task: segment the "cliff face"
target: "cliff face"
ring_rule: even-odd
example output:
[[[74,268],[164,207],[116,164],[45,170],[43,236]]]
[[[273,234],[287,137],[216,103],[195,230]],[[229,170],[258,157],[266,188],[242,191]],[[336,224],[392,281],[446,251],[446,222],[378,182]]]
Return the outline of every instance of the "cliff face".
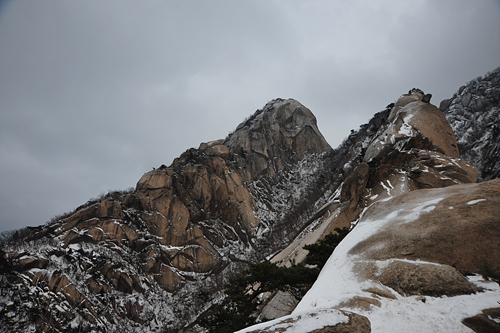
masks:
[[[357,164],[353,164],[352,169],[347,175],[343,183],[338,197],[340,205],[334,215],[324,233],[332,232],[335,228],[349,227],[356,222],[363,210],[367,207],[378,201],[387,199],[397,195],[420,189],[445,187],[457,184],[476,182],[477,178],[477,171],[473,165],[467,161],[459,158],[456,139],[442,112],[435,106],[423,100],[431,98],[418,89],[413,89],[407,94],[402,95],[391,109],[386,121],[361,153]]]
[[[284,168],[287,163],[296,163],[311,153],[320,153],[326,150],[329,146],[318,129],[316,119],[310,110],[294,100],[283,100],[279,99],[265,106],[262,110],[258,111],[248,119],[237,126],[236,130],[225,139],[224,144],[229,147],[230,151],[240,157],[237,161],[238,166],[245,169],[239,172],[244,179],[249,182],[267,176],[276,177]]]
[[[187,224],[200,224],[199,229],[195,228],[194,235],[202,233],[209,238],[221,232],[208,231],[212,226],[207,221],[221,220],[232,228],[244,245],[249,246],[250,240],[264,233],[269,227],[269,223],[278,223],[276,219],[284,219],[285,215],[266,218],[269,214],[276,213],[273,204],[282,204],[277,197],[266,195],[265,190],[280,184],[286,187],[285,181],[302,160],[306,164],[313,163],[314,156],[307,161],[303,158],[331,151],[330,147],[317,128],[315,116],[309,110],[295,100],[274,100],[237,127],[235,131],[224,140],[202,143],[198,149],[190,149],[183,154],[169,167],[161,167],[144,175],[138,182],[135,195],[144,209],[149,212],[157,212],[153,217],[143,217],[150,228],[156,228],[155,234],[163,236],[161,242],[165,245],[178,246],[196,238],[185,233],[193,228]],[[220,244],[222,240],[216,236],[210,241],[215,244]],[[298,203],[295,197],[288,206],[292,206]],[[307,186],[312,179],[301,185]],[[213,249],[208,251],[214,253]]]

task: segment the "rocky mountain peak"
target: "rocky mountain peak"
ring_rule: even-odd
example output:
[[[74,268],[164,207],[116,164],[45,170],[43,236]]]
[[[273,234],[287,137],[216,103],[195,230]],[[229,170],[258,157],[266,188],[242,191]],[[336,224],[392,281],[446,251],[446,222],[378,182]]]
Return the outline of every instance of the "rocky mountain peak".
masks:
[[[144,174],[139,180],[134,190],[105,196],[89,202],[46,225],[25,231],[26,237],[9,245],[6,259],[13,274],[3,283],[10,286],[20,284],[34,296],[28,296],[28,303],[17,297],[9,328],[37,322],[43,330],[91,329],[101,331],[116,331],[118,327],[127,326],[133,331],[180,331],[220,299],[223,287],[229,278],[242,271],[249,262],[257,262],[283,247],[307,221],[309,210],[303,208],[323,197],[322,187],[317,185],[325,174],[323,156],[332,150],[319,131],[313,113],[297,101],[277,99],[271,102],[248,119],[227,139],[201,143],[199,147],[186,150],[169,166],[163,165]],[[54,307],[59,299],[66,300],[67,306]],[[82,306],[76,311],[69,310],[78,304]],[[209,299],[201,298],[208,293]]]
[[[252,237],[261,222],[254,213],[257,209],[255,186],[250,183],[261,180],[268,184],[276,184],[298,162],[312,154],[322,153],[331,149],[317,127],[316,118],[309,109],[293,99],[277,99],[268,103],[242,123],[224,141],[218,140],[201,143],[198,149],[193,148],[189,149],[173,162],[170,167],[163,166],[147,173],[138,181],[136,188],[136,195],[147,210],[160,211],[162,218],[156,218],[154,225],[160,228],[158,235],[170,234],[166,225],[172,221],[171,214],[183,216],[182,220],[193,222],[218,219],[228,222],[244,240],[248,242],[247,232]],[[178,237],[163,237],[165,244],[178,245]],[[175,235],[182,233],[176,228]],[[188,213],[173,213],[180,210]]]
[[[367,162],[378,157],[385,155],[387,149],[396,145],[403,149],[407,145],[427,149],[441,153],[453,158],[459,158],[459,153],[454,133],[443,114],[437,107],[429,103],[430,99],[430,94],[425,94],[419,89],[414,88],[407,94],[402,95],[396,102],[392,108],[388,118],[390,125],[368,148],[363,160]]]
[[[364,138],[364,145],[359,154],[359,158],[351,160],[350,167],[342,183],[338,197],[340,204],[324,233],[332,232],[337,228],[349,227],[356,223],[363,209],[378,201],[386,200],[394,196],[416,190],[428,188],[439,188],[459,184],[476,182],[478,173],[472,163],[459,158],[456,140],[452,130],[441,110],[429,103],[431,95],[414,88],[407,94],[402,95],[393,105],[389,105],[386,111],[387,117],[372,135]]]
[[[285,163],[294,163],[313,153],[321,153],[331,148],[318,129],[316,118],[310,110],[294,99],[276,99],[267,103],[263,109],[257,111],[242,123],[237,126],[236,130],[225,139],[223,143],[231,152],[245,158],[249,163],[240,162],[239,164],[248,164],[248,170],[254,180],[266,176],[274,176],[277,170],[282,170]]]

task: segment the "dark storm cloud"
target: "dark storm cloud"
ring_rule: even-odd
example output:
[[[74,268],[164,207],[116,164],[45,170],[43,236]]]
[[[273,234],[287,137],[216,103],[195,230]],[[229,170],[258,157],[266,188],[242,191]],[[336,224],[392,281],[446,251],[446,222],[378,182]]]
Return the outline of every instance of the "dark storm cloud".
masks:
[[[434,104],[450,96],[460,85],[500,65],[500,18],[498,2],[484,1],[101,1],[19,1],[0,6],[0,231],[28,225],[38,225],[110,189],[124,189],[134,185],[143,173],[160,164],[168,164],[184,150],[205,141],[222,138],[247,116],[273,98],[295,98],[311,109],[317,117],[320,128],[332,146],[337,146],[344,137],[407,90],[417,86],[433,94]]]

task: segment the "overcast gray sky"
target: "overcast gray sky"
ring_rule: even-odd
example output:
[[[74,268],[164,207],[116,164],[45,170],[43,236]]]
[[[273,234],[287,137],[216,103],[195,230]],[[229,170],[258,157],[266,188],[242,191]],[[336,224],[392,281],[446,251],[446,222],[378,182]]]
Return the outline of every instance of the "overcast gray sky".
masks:
[[[162,164],[168,165],[182,152],[203,142],[223,138],[245,118],[274,98],[295,98],[312,110],[326,139],[334,148],[353,130],[414,86],[433,94],[434,105],[452,95],[460,86],[500,65],[500,1],[487,0],[303,1],[286,0],[236,1],[26,0],[0,1],[0,231],[43,224],[55,215],[70,211],[105,191],[133,187],[144,173]]]

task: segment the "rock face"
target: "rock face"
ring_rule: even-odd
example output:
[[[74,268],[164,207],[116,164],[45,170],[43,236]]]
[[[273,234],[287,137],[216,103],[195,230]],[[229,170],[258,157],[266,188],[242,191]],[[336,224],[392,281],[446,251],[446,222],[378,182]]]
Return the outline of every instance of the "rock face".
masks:
[[[422,100],[425,95],[420,89],[412,89],[409,93],[401,96],[392,108],[385,124],[381,126],[376,136],[368,144],[360,163],[349,173],[342,185],[339,199],[341,203],[337,215],[332,221],[324,234],[331,232],[336,228],[348,227],[357,220],[363,209],[375,202],[415,190],[430,188],[436,188],[459,184],[476,182],[478,173],[474,166],[466,160],[460,159],[454,134],[441,111],[433,105]]]
[[[493,308],[487,309],[482,310],[482,313],[472,317],[467,318],[462,321],[466,326],[470,328],[475,332],[479,333],[498,332],[500,331],[500,308]]]
[[[283,169],[287,161],[297,162],[307,155],[313,153],[322,153],[329,145],[318,130],[316,119],[310,110],[294,100],[280,100],[273,103],[274,112],[270,112],[269,105],[257,112],[238,126],[233,134],[229,135],[224,142],[229,148],[231,152],[249,160],[251,163],[238,163],[246,165],[246,170],[241,172],[247,182],[267,176],[275,177],[278,171]]]
[[[500,150],[498,146],[498,139],[500,135],[500,127],[499,123],[500,115],[500,67],[481,77],[476,78],[460,88],[450,99],[446,99],[441,102],[440,107],[454,131],[457,138],[459,150],[463,158],[474,163],[479,171],[479,180],[484,181],[500,177]]]
[[[485,183],[455,186],[444,189],[422,190],[401,195],[389,201],[375,204],[365,213],[369,213],[372,219],[382,218],[385,213],[400,221],[396,226],[382,230],[375,235],[361,241],[352,249],[352,253],[362,254],[371,260],[387,260],[391,258],[406,259],[413,261],[420,260],[443,264],[453,267],[464,273],[476,273],[496,279],[500,279],[500,263],[496,259],[500,253],[500,218],[500,209],[498,205],[500,201],[500,180],[496,179]],[[426,200],[419,206],[415,206],[416,210],[405,213],[407,202],[419,202],[419,200]],[[421,211],[426,213],[411,223],[405,223],[412,218],[413,213],[418,215]],[[375,250],[381,242],[384,246],[379,249]],[[384,206],[382,210],[377,210],[377,206]]]
[[[264,319],[269,320],[278,318],[286,315],[291,313],[295,308],[298,303],[297,299],[293,296],[291,292],[284,292],[279,290],[276,294],[270,301],[262,310],[260,316]]]
[[[456,144],[456,140],[452,130],[442,112],[433,105],[422,101],[423,93],[420,89],[414,89],[399,98],[392,109],[388,119],[391,124],[368,148],[366,153],[364,159],[367,162],[384,154],[386,149],[398,143],[403,147],[409,143],[407,139],[411,138],[420,139],[426,138],[429,142],[424,143],[427,148],[434,150],[453,158],[459,158],[459,153]],[[418,145],[419,143],[410,142]]]
[[[331,176],[324,166],[332,150],[319,131],[313,113],[297,101],[277,99],[271,102],[237,127],[225,140],[211,141],[186,151],[168,167],[164,165],[143,175],[133,190],[111,193],[104,197],[87,202],[74,212],[43,226],[26,230],[20,241],[4,245],[6,265],[9,275],[2,279],[2,288],[13,292],[4,301],[13,303],[7,312],[9,320],[1,322],[7,328],[21,330],[31,323],[44,330],[91,330],[110,332],[126,326],[132,331],[155,331],[180,332],[208,308],[220,301],[223,287],[229,278],[244,269],[249,261],[259,261],[287,245],[307,220],[317,201],[321,202],[330,185],[324,179]]]

